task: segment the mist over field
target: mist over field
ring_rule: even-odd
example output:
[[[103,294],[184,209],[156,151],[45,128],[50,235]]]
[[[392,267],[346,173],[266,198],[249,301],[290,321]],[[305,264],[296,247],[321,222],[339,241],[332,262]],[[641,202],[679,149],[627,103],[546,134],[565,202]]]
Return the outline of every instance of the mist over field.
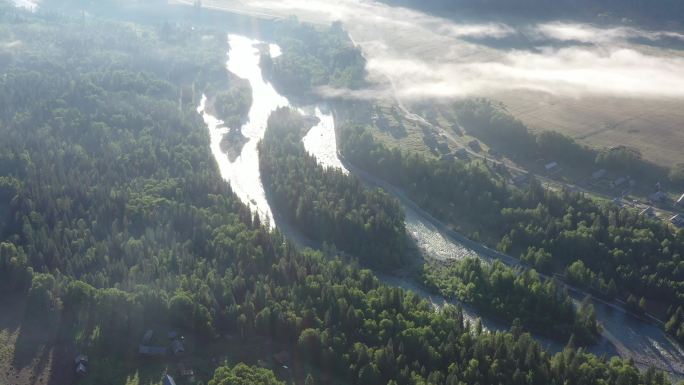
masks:
[[[604,27],[580,23],[559,21],[515,26],[500,22],[482,23],[461,23],[400,7],[392,7],[378,2],[354,0],[324,1],[287,0],[283,1],[260,0],[251,2],[250,6],[329,21],[339,20],[349,29],[352,37],[362,47],[367,59],[370,78],[381,82],[387,75],[391,80],[397,96],[408,99],[440,97],[467,97],[513,90],[543,91],[557,96],[580,97],[585,95],[651,98],[684,98],[684,58],[681,51],[656,47],[665,43],[684,43],[684,35],[676,32],[644,30],[627,26]],[[352,91],[326,88],[320,91],[328,95],[367,98],[386,96],[393,87],[378,87],[371,90]],[[514,48],[509,48],[506,39],[515,39]]]

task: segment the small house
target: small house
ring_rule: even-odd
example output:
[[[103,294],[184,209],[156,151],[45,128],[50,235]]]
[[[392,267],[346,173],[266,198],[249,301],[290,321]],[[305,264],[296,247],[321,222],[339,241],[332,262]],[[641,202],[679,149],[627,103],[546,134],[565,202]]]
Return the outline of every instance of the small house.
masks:
[[[461,147],[454,151],[455,156],[459,158],[460,159],[466,159],[468,156],[467,151],[465,148]]]
[[[660,202],[664,201],[667,197],[666,194],[661,191],[656,191],[656,192],[652,194],[649,196],[649,200],[652,202]]]
[[[521,184],[527,181],[528,179],[528,174],[519,174],[512,178],[513,183],[517,185]]]
[[[150,330],[147,330],[143,336],[141,343],[144,344],[149,344],[154,334],[154,332],[151,328]]]
[[[544,167],[546,171],[550,171],[554,170],[558,167],[558,163],[554,161],[552,161],[544,166]]]
[[[613,186],[616,187],[620,186],[627,182],[629,180],[625,177],[620,177],[613,181]]]
[[[680,206],[684,207],[684,192],[676,202],[677,205]]]
[[[180,373],[181,377],[193,377],[194,375],[194,370],[186,365],[186,364],[182,362],[178,364],[178,372]],[[261,367],[265,367],[267,366],[263,366]]]
[[[84,376],[87,374],[88,358],[88,357],[82,354],[79,354],[75,359],[75,370],[76,374],[80,376]]]
[[[603,178],[607,173],[606,169],[601,169],[592,173],[592,177],[595,181],[596,180]]]
[[[670,222],[675,225],[680,227],[684,225],[684,216],[681,215],[681,214],[677,214],[670,218]]]
[[[171,351],[172,351],[174,355],[180,355],[184,353],[185,352],[185,348],[184,344],[182,340],[177,338],[172,341],[171,347]]]
[[[167,354],[167,347],[149,346],[140,344],[139,347],[139,354],[143,355],[152,356],[162,356]]]
[[[171,376],[167,374],[167,375],[164,376],[162,380],[162,385],[176,385],[175,381],[174,380]]]

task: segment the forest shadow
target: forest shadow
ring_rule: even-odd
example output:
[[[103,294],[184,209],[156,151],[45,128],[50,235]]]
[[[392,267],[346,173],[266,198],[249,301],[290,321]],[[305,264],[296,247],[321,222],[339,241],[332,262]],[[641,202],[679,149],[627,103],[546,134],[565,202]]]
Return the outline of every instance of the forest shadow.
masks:
[[[5,323],[12,324],[15,333],[18,331],[14,346],[14,352],[12,360],[12,366],[17,370],[21,370],[29,366],[36,361],[39,363],[34,367],[34,371],[44,368],[48,358],[48,354],[46,351],[52,336],[50,330],[55,329],[54,324],[52,327],[41,318],[27,314],[26,303],[25,298],[15,297],[3,304],[6,310],[4,320],[2,327],[5,328]]]
[[[43,376],[48,368],[52,352],[52,342],[55,328],[47,327],[36,319],[26,317],[26,298],[22,295],[10,294],[0,298],[0,370],[0,383],[4,377],[8,382],[10,378],[17,383],[23,384],[28,383],[35,384],[43,381]]]

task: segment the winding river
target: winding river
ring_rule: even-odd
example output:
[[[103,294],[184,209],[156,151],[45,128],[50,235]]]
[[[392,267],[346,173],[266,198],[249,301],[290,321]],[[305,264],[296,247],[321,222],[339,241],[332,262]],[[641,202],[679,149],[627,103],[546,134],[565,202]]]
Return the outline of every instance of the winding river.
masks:
[[[198,110],[202,115],[210,134],[211,150],[216,160],[223,178],[230,183],[237,196],[263,218],[267,218],[272,227],[279,226],[268,203],[260,178],[258,163],[257,143],[263,137],[269,115],[276,108],[286,106],[294,107],[285,97],[281,95],[263,78],[259,64],[259,46],[263,46],[263,42],[232,34],[228,36],[230,47],[227,69],[237,76],[248,80],[252,88],[253,102],[248,115],[248,120],[241,128],[242,133],[248,140],[238,157],[232,163],[221,149],[220,142],[228,130],[221,121],[205,111],[207,100],[204,96]],[[298,108],[318,117],[319,123],[309,131],[303,140],[305,147],[321,164],[355,174],[367,183],[379,185],[398,198],[406,214],[406,228],[416,243],[426,254],[436,258],[445,259],[461,258],[470,255],[491,259],[492,254],[480,245],[470,243],[424,212],[398,190],[347,164],[338,158],[333,114],[323,105]],[[653,366],[670,373],[673,380],[684,378],[684,351],[667,337],[658,327],[633,317],[618,308],[599,301],[594,301],[597,315],[604,328],[603,336],[600,343],[590,349],[594,353],[608,356],[618,354],[623,357],[632,358],[639,367]],[[427,293],[420,285],[408,278],[377,274],[385,283],[411,290],[426,298],[438,307],[448,302],[444,298]],[[538,338],[549,351],[562,350],[562,345],[542,338]],[[484,319],[482,324],[489,329],[502,329],[503,325]],[[463,306],[466,317],[472,320],[480,316],[468,306]],[[276,46],[270,45],[271,56],[277,56],[281,50]]]

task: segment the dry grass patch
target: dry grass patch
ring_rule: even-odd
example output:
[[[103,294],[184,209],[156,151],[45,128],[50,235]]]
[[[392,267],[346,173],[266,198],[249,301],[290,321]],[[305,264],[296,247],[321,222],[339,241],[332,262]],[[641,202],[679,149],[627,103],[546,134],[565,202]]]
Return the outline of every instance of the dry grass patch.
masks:
[[[669,167],[676,163],[684,162],[684,151],[680,151],[684,144],[684,115],[683,102],[679,100],[659,100],[599,97],[569,98],[557,97],[542,93],[523,91],[492,95],[493,99],[503,101],[510,113],[522,121],[534,131],[551,130],[563,133],[591,147],[602,148],[623,145],[633,147],[641,151],[645,159],[649,160],[659,165]]]

